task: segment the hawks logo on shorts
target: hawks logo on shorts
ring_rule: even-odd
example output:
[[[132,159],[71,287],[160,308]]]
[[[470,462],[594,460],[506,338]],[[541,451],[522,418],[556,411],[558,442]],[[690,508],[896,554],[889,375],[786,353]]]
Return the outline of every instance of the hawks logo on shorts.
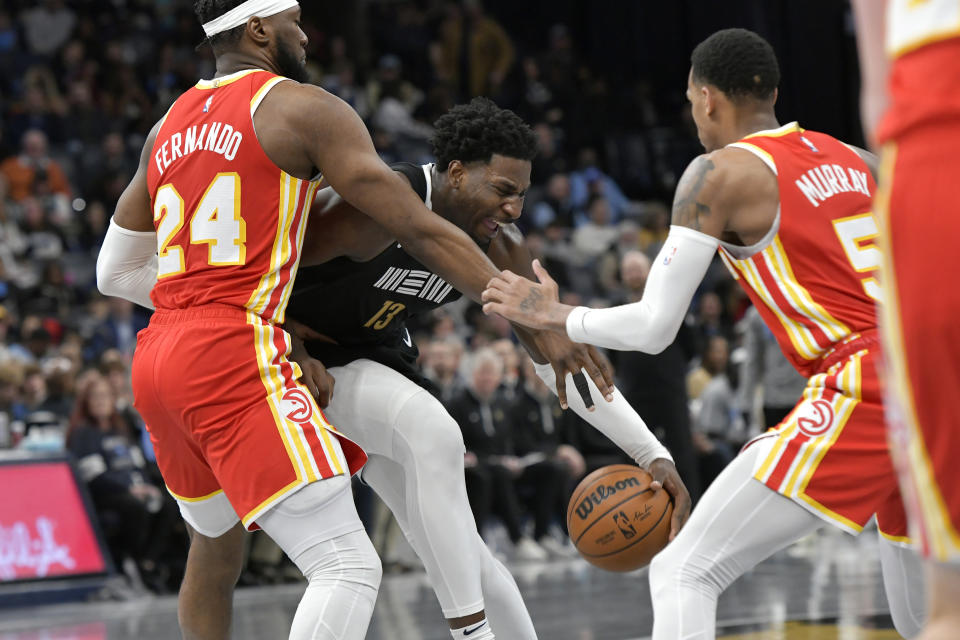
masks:
[[[293,389],[289,389],[282,395],[280,405],[283,415],[288,419],[297,423],[309,423],[313,415],[312,403],[306,393],[300,388]]]
[[[795,415],[798,427],[803,433],[814,438],[827,432],[834,423],[834,412],[831,404],[822,399],[809,403],[805,403],[799,406]]]

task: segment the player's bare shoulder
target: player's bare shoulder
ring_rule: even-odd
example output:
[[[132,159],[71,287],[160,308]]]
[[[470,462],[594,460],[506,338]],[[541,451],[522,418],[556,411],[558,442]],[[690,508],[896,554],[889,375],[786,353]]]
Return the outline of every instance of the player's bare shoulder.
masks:
[[[761,161],[750,153],[733,147],[726,147],[697,157],[688,166],[678,184],[673,205],[672,224],[685,226],[718,238],[729,239],[731,230],[740,235],[736,230],[743,226],[742,219],[756,217],[751,212],[769,209],[775,213],[778,196],[777,178]]]
[[[254,123],[258,139],[265,152],[275,164],[292,176],[303,179],[312,179],[318,171],[310,159],[309,149],[324,143],[322,137],[325,129],[336,125],[336,121],[344,107],[349,108],[340,99],[319,87],[287,79],[276,84],[263,99],[254,115]]]

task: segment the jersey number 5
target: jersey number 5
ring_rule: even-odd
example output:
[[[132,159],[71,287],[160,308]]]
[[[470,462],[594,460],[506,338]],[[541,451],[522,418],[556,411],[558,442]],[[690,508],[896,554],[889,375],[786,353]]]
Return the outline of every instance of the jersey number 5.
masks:
[[[211,266],[243,265],[245,261],[245,223],[240,214],[240,176],[235,172],[217,174],[208,186],[190,220],[190,244],[208,244],[207,261]],[[182,198],[174,186],[168,183],[158,188],[154,200],[154,222],[159,221],[157,225],[158,251],[158,279],[182,273],[185,269],[184,248],[169,243],[185,224],[185,206]]]
[[[879,234],[879,229],[877,221],[873,213],[867,213],[839,219],[833,221],[834,230],[841,244],[852,267],[858,272],[872,272],[880,268],[882,259],[881,250],[872,242]],[[866,293],[877,302],[882,302],[882,291],[876,277],[861,278],[862,285]]]

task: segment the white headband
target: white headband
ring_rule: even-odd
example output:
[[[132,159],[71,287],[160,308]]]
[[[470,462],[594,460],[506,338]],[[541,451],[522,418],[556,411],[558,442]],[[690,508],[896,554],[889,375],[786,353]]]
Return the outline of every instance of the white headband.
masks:
[[[244,24],[252,17],[268,17],[299,5],[298,0],[248,0],[218,17],[202,25],[207,37],[220,33]]]

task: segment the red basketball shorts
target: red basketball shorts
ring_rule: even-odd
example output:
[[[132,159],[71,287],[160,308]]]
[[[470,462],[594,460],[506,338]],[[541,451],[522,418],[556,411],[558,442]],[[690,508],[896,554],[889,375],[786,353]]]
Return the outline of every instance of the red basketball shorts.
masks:
[[[755,439],[746,446],[763,446],[753,477],[829,522],[851,533],[859,533],[874,514],[880,530],[886,538],[899,542],[908,543],[906,517],[888,446],[877,366],[879,347],[879,337],[874,333],[862,336],[857,333],[825,356],[821,372],[811,377],[800,401],[780,425]]]
[[[909,513],[912,535],[917,538],[926,556],[960,566],[960,421],[955,413],[960,385],[960,285],[956,282],[958,243],[960,236],[960,162],[960,113],[951,121],[940,121],[910,130],[884,150],[878,209],[882,218],[885,262],[882,278],[885,300],[881,321],[884,335],[885,385],[891,441]]]
[[[241,520],[246,528],[254,528],[256,518],[281,500],[311,482],[360,470],[367,457],[357,445],[334,431],[305,387],[296,380],[302,374],[298,365],[287,360],[289,337],[283,330],[246,311],[225,305],[209,305],[191,309],[155,312],[148,328],[139,333],[132,371],[135,406],[148,426],[158,464],[169,492],[177,498],[186,521],[204,535],[218,536]]]

